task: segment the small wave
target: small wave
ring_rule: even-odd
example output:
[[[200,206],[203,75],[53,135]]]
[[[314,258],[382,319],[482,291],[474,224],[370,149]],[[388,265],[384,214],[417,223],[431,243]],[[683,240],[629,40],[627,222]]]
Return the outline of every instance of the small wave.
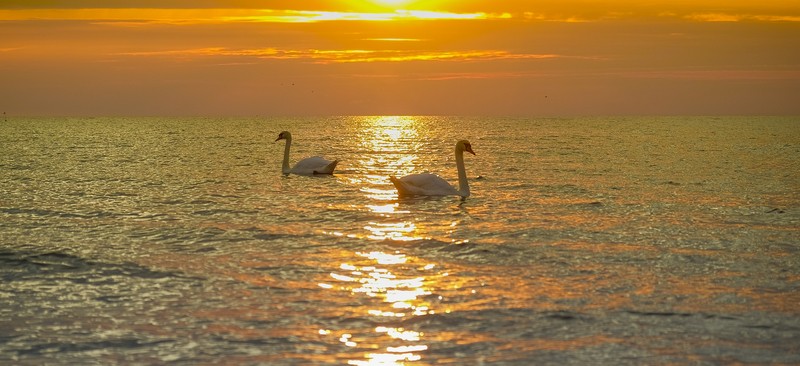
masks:
[[[234,210],[230,209],[211,209],[209,210],[200,210],[192,212],[195,215],[203,216],[224,215],[235,215],[239,214],[246,215],[257,214],[258,211]]]
[[[591,323],[595,322],[595,318],[587,314],[564,310],[556,311],[542,311],[524,308],[502,308],[498,307],[472,311],[455,311],[448,313],[431,314],[410,318],[402,322],[402,326],[414,326],[419,329],[433,333],[443,329],[470,329],[476,331],[488,331],[500,329],[509,336],[516,338],[525,338],[555,334],[569,322],[573,326],[578,323],[585,323],[588,328]],[[521,323],[520,319],[527,319]]]
[[[694,314],[689,313],[669,312],[647,311],[638,311],[628,310],[627,313],[640,316],[644,316],[651,317],[649,316],[660,317],[689,317]]]
[[[83,213],[50,210],[46,209],[11,208],[1,208],[0,212],[12,215],[17,215],[41,217],[77,218],[90,219],[103,218],[119,216],[117,213],[106,211],[94,211]]]
[[[507,264],[511,261],[520,256],[520,250],[531,250],[528,248],[513,248],[508,246],[495,244],[486,244],[475,242],[466,242],[462,243],[448,242],[432,239],[424,239],[417,242],[416,248],[424,252],[421,256],[428,257],[432,255],[448,257],[455,260],[478,264],[495,263],[499,262]]]
[[[37,344],[24,350],[20,350],[19,354],[25,356],[36,356],[55,353],[79,353],[97,350],[112,349],[124,349],[149,348],[164,343],[170,343],[170,340],[143,341],[135,338],[122,338],[124,339],[85,342],[71,343],[47,343]]]
[[[11,281],[24,279],[26,273],[43,272],[71,272],[82,271],[91,272],[104,278],[115,276],[133,277],[147,279],[156,279],[180,276],[180,274],[172,272],[155,271],[145,267],[130,263],[115,264],[91,261],[72,254],[60,252],[31,253],[7,251],[1,251],[0,256],[0,264],[8,268],[23,268],[24,272],[17,271],[14,275],[6,276],[4,280]]]
[[[252,238],[265,241],[269,241],[276,240],[288,237],[289,235],[282,234],[268,233],[261,233],[257,234],[254,234]]]
[[[77,269],[87,267],[89,263],[75,256],[63,253],[55,252],[36,254],[24,254],[12,252],[0,252],[0,261],[4,266],[15,267],[23,267],[33,270],[37,268],[42,268],[46,267],[50,269],[65,270]]]
[[[66,219],[85,219],[85,220],[117,218],[121,219],[128,218],[141,218],[142,215],[149,215],[147,213],[112,211],[101,210],[87,211],[67,211],[44,209],[8,209],[6,210],[0,210],[0,213],[4,212],[9,214],[32,217]]]

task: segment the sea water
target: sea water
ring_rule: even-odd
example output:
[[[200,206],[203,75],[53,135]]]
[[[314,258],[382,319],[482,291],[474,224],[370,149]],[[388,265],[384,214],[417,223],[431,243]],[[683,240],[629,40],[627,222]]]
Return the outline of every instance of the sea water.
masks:
[[[383,364],[595,364],[622,365],[800,363],[800,119],[789,117],[507,118],[414,117],[219,118],[9,118],[0,127],[0,364],[227,364]],[[453,147],[459,139],[469,139],[476,154],[464,157],[472,195],[463,201],[457,197],[399,199],[388,177],[430,170],[457,185]],[[294,134],[290,162],[316,154],[340,161],[335,175],[320,177],[281,175],[284,141],[274,142],[283,129]]]

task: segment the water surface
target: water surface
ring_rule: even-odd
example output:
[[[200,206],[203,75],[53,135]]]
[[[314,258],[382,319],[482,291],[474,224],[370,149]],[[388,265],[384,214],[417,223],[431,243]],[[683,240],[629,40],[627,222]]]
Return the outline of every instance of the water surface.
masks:
[[[9,119],[0,126],[0,349],[0,362],[19,364],[480,364],[800,364],[800,121],[796,118],[747,117],[591,118],[328,117],[324,118],[73,118]],[[460,139],[470,140],[477,155],[465,157],[473,195],[462,202],[457,197],[398,199],[387,177],[431,170],[456,184],[453,145]],[[294,134],[292,160],[319,154],[342,160],[333,177],[281,176],[282,142],[273,142],[282,129]]]

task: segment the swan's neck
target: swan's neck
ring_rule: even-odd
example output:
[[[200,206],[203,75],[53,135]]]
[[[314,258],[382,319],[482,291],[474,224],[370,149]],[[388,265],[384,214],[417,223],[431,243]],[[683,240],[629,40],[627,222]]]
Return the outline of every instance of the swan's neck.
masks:
[[[457,149],[455,153],[456,162],[457,166],[458,174],[459,190],[458,188],[459,194],[463,197],[467,197],[470,195],[470,191],[467,176],[465,169],[463,154],[463,151]]]
[[[284,153],[282,165],[282,170],[283,174],[289,174],[290,170],[289,163],[289,157],[291,142],[291,138],[286,138],[286,141]]]

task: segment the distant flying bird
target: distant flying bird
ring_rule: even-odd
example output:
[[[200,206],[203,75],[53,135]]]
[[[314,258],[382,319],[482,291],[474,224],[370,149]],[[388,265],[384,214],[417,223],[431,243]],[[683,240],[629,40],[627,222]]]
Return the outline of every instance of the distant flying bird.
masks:
[[[330,161],[318,156],[311,157],[300,160],[290,170],[289,165],[289,157],[292,138],[291,132],[283,131],[278,136],[275,142],[282,140],[286,140],[283,160],[282,165],[282,173],[286,175],[292,174],[301,175],[333,174],[335,168],[339,161],[338,160]]]
[[[464,164],[463,154],[465,151],[475,155],[469,142],[465,140],[457,141],[455,148],[455,154],[458,176],[459,187],[456,189],[443,179],[435,174],[429,173],[412,174],[399,178],[392,176],[390,178],[396,189],[400,197],[419,196],[440,196],[455,195],[460,196],[464,199],[470,195],[470,191]]]

